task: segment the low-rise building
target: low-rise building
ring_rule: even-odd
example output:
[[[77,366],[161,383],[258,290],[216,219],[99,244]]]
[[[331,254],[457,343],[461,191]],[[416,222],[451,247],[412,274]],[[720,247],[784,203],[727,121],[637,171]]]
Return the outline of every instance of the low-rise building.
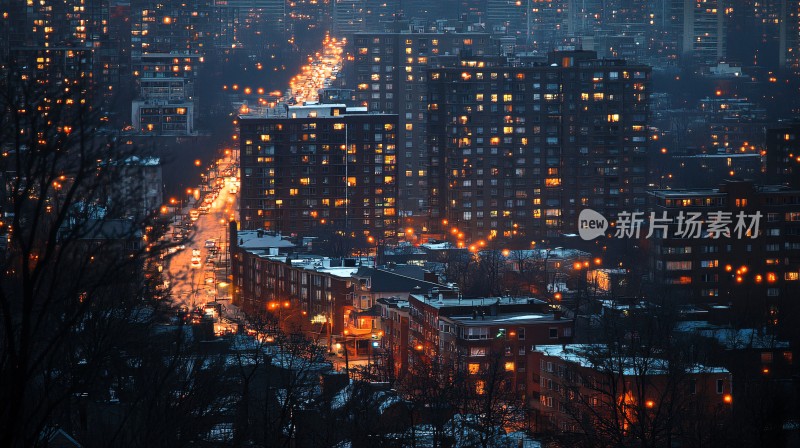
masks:
[[[732,404],[732,376],[726,368],[698,365],[670,366],[669,361],[657,358],[631,357],[605,345],[560,344],[537,346],[528,360],[529,373],[535,379],[531,402],[533,430],[538,433],[595,431],[598,439],[612,433],[625,434],[641,422],[642,427],[657,426],[659,419],[672,418],[676,421],[671,431],[677,430],[679,418],[691,418],[691,411],[698,409],[713,409],[717,412]]]

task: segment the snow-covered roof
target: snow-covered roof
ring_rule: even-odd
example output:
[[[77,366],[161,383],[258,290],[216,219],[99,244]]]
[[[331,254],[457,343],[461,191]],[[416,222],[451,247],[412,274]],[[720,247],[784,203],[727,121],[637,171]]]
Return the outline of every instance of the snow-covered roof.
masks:
[[[649,359],[641,358],[630,358],[615,356],[604,357],[609,351],[608,346],[601,344],[564,344],[562,345],[537,345],[535,351],[540,352],[547,356],[560,358],[565,361],[580,365],[582,367],[593,369],[612,369],[619,371],[621,366],[624,375],[632,376],[637,374],[658,375],[666,374],[669,369],[669,360],[654,358]],[[696,374],[707,373],[730,373],[725,367],[706,366],[699,364],[695,364],[686,368],[686,373]],[[641,370],[646,368],[646,372]]]
[[[283,248],[294,247],[294,244],[287,240],[279,233],[268,232],[261,230],[241,230],[237,232],[238,244],[239,247],[246,250],[253,250],[275,248]]]
[[[716,339],[721,345],[730,350],[743,349],[762,349],[789,348],[789,342],[778,340],[775,335],[766,334],[763,330],[753,329],[754,328],[740,329],[722,328],[720,329],[707,329],[698,331],[700,335]]]
[[[455,248],[452,244],[448,242],[428,242],[420,245],[420,247],[431,250],[445,250]]]

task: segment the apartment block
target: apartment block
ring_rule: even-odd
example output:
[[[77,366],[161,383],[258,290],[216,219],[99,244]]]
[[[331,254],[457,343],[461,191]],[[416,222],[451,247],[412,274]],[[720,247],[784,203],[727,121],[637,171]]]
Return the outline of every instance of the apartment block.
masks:
[[[619,212],[645,209],[646,159],[650,68],[617,60],[599,60],[593,51],[551,52],[548,63],[493,66],[465,61],[460,68],[429,69],[428,136],[431,224],[448,233],[463,234],[465,243],[498,238],[528,247],[531,241],[556,238],[566,233],[577,233],[578,215],[582,209],[590,208],[608,217],[615,217]]]
[[[342,104],[310,104],[270,109],[266,115],[241,115],[240,120],[240,158],[242,178],[240,210],[242,228],[267,230],[305,235],[323,232],[343,232],[365,239],[367,235],[380,238],[397,236],[397,114],[369,113],[365,108],[349,108]]]
[[[685,190],[656,190],[651,192],[652,208],[655,217],[669,219],[658,223],[667,227],[654,226],[648,254],[651,279],[665,296],[677,301],[700,303],[719,303],[745,305],[754,301],[764,304],[776,312],[782,302],[793,299],[800,293],[798,277],[800,270],[800,191],[781,186],[757,185],[749,181],[727,181],[717,188]]]
[[[410,29],[404,32],[380,33],[356,33],[353,39],[355,59],[349,84],[355,89],[356,104],[367,107],[369,111],[398,114],[399,128],[397,135],[398,161],[399,209],[401,214],[426,214],[428,193],[428,155],[425,140],[425,126],[428,118],[426,69],[455,63],[459,57],[491,54],[492,43],[488,34],[480,32],[437,31],[425,32],[426,28],[420,30]]]

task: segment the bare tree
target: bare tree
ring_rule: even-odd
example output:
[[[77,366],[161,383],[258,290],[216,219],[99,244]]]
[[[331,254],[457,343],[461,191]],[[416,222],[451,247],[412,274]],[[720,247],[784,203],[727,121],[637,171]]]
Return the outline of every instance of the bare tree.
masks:
[[[467,379],[461,383],[462,389],[458,397],[460,416],[454,423],[453,429],[457,434],[456,439],[460,445],[487,447],[506,446],[503,437],[507,430],[522,430],[527,426],[527,405],[513,386],[514,367],[508,368],[502,349],[499,345],[492,350],[479,371],[472,375],[462,369],[460,374]]]
[[[717,395],[708,389],[703,375],[713,373],[699,363],[690,343],[672,337],[677,316],[674,309],[640,305],[641,309],[632,308],[619,313],[607,312],[592,344],[573,347],[566,357],[577,361],[567,365],[560,366],[552,389],[557,395],[558,405],[553,407],[568,415],[576,431],[563,432],[565,428],[551,428],[557,440],[576,446],[607,446],[668,447],[678,443],[683,445],[693,440],[704,447],[718,436],[719,416],[711,416],[717,411],[723,413],[726,409],[721,399],[709,407],[709,398]],[[686,429],[694,422],[714,423],[704,427],[695,427],[693,435]]]
[[[23,65],[0,61],[0,170],[3,182],[3,237],[9,241],[0,254],[4,276],[0,280],[0,428],[0,446],[36,446],[51,427],[66,426],[84,434],[87,439],[127,444],[126,432],[119,425],[141,417],[130,404],[136,403],[158,409],[177,409],[170,392],[189,360],[173,350],[169,361],[164,361],[170,350],[187,346],[156,337],[155,331],[169,309],[154,301],[145,279],[147,261],[163,248],[148,244],[159,236],[145,233],[152,223],[151,216],[129,217],[132,206],[128,198],[115,195],[111,186],[120,180],[118,165],[141,153],[133,146],[117,145],[113,134],[102,127],[101,114],[92,101],[93,86],[84,78],[58,78],[49,73],[20,72]],[[115,409],[106,422],[98,422],[89,418],[104,406]],[[134,355],[137,346],[154,347],[159,341],[168,349]],[[160,368],[148,370],[149,384],[138,367],[147,360]],[[175,419],[195,418],[185,411]],[[165,428],[152,426],[151,435]],[[130,383],[143,389],[128,391]],[[190,440],[194,431],[184,433]]]

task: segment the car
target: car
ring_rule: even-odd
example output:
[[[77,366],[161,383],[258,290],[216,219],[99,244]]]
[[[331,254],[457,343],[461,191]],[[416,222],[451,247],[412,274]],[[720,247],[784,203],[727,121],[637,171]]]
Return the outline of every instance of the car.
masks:
[[[211,249],[216,247],[216,240],[212,239],[208,239],[210,240],[206,240],[204,244],[205,248]]]
[[[192,259],[190,266],[190,267],[194,269],[198,269],[201,267],[201,263],[199,258],[197,259]]]
[[[200,257],[201,253],[202,252],[198,249],[192,249],[192,257]]]
[[[200,214],[199,210],[196,210],[194,209],[190,211],[190,219],[193,221],[197,221],[199,218]]]
[[[178,250],[176,246],[173,246],[168,248],[168,252],[169,254],[173,254],[177,252],[177,250]]]
[[[184,250],[186,249],[186,245],[184,244],[182,244],[178,246],[179,251],[180,250]]]

